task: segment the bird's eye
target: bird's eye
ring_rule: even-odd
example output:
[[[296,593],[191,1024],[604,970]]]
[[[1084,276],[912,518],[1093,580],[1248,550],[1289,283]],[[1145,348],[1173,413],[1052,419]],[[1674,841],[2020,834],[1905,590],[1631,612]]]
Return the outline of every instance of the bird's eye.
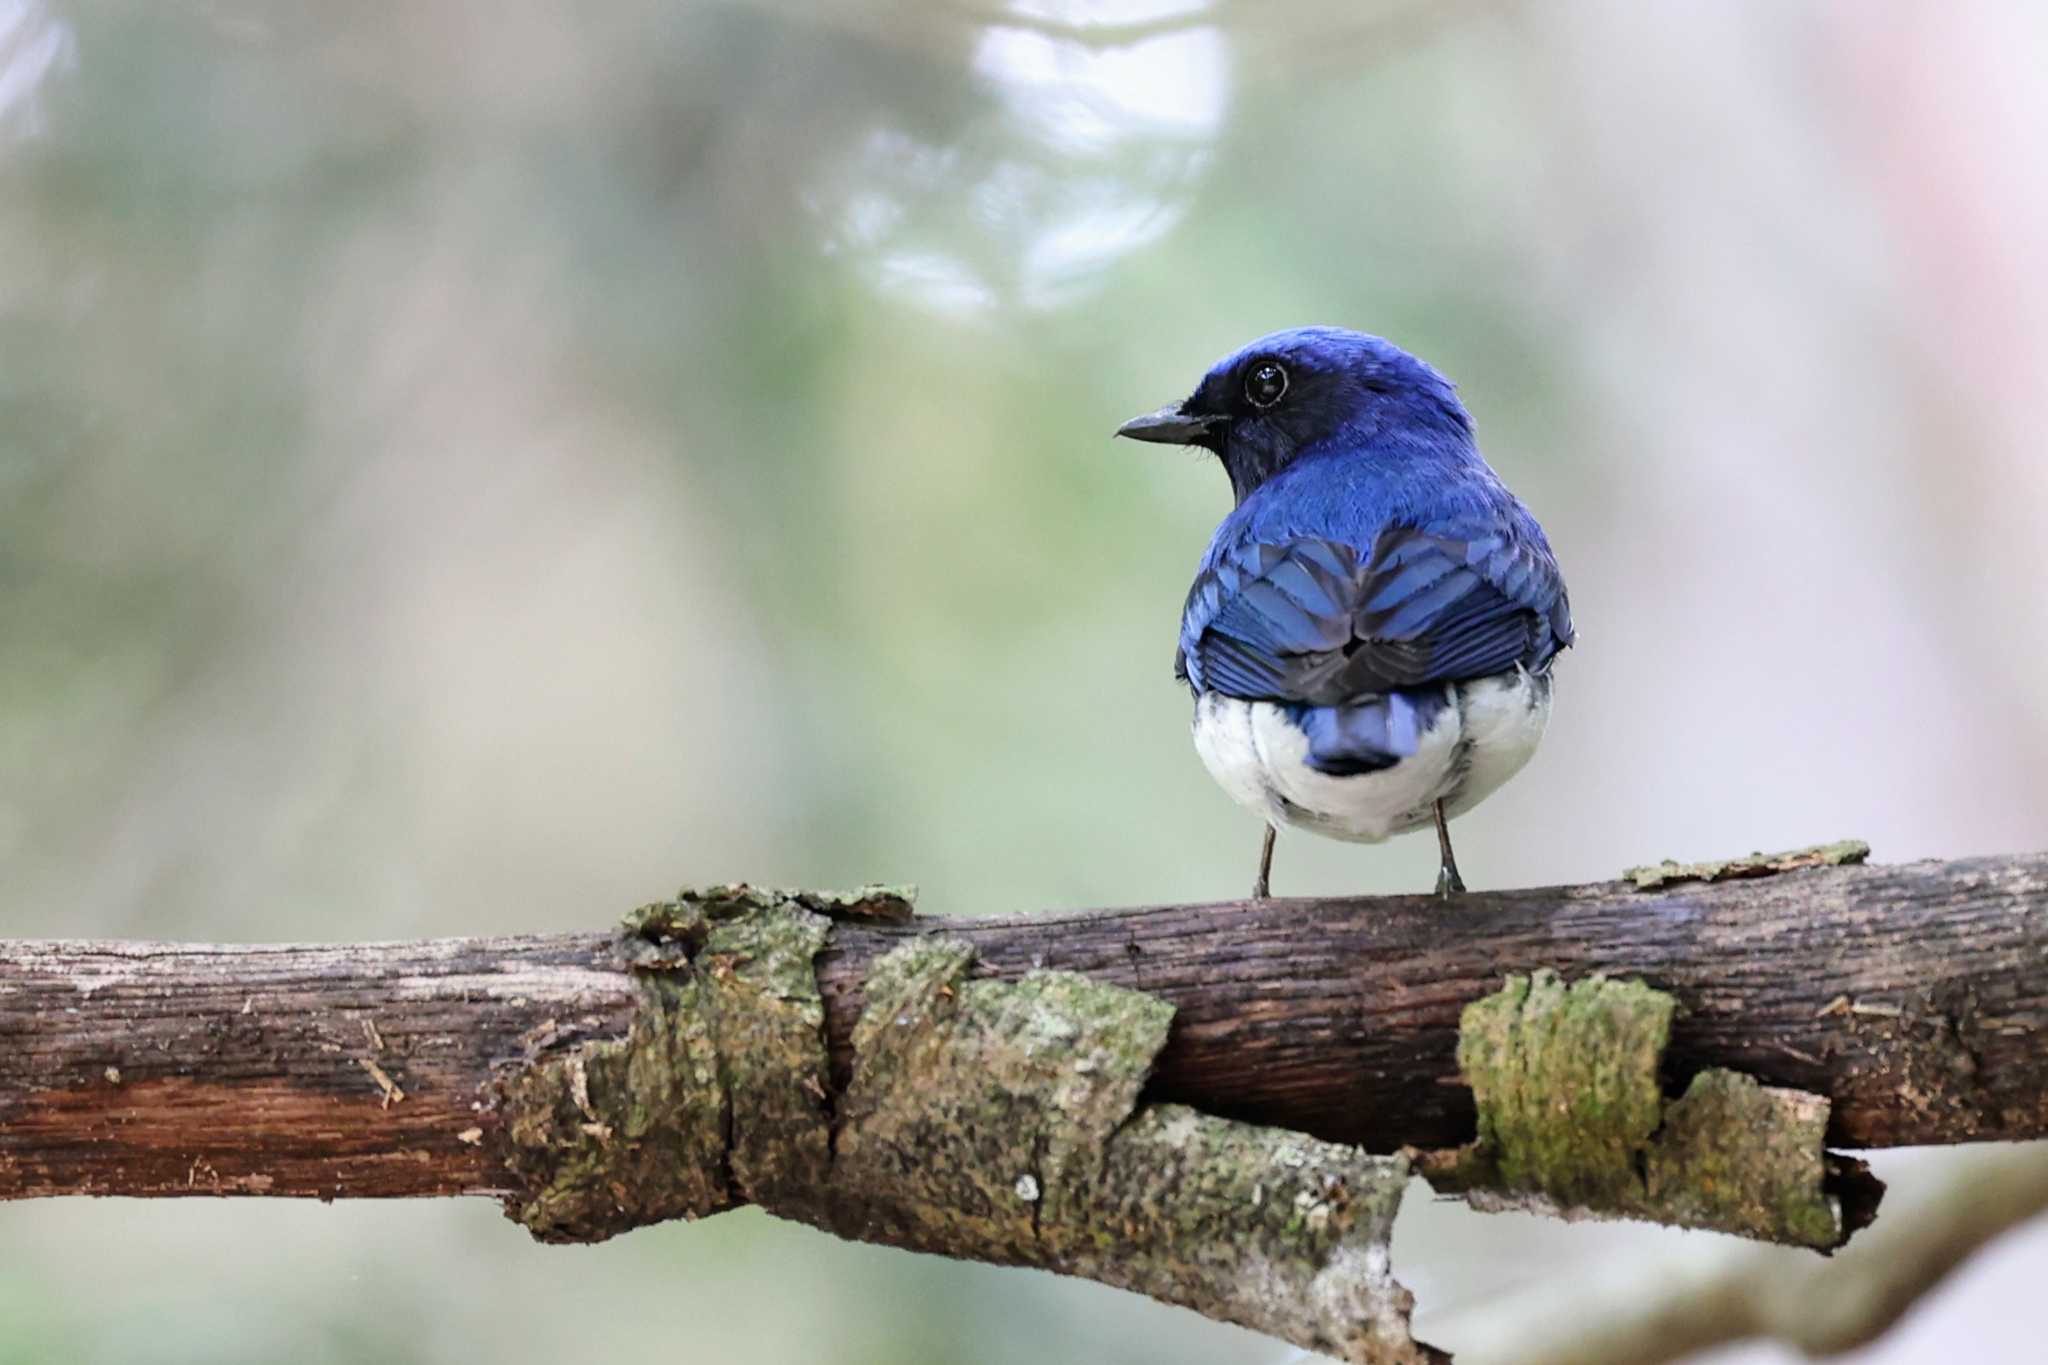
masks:
[[[1255,407],[1263,409],[1273,406],[1285,393],[1288,387],[1288,377],[1285,367],[1271,360],[1258,363],[1247,374],[1244,386],[1245,398]]]

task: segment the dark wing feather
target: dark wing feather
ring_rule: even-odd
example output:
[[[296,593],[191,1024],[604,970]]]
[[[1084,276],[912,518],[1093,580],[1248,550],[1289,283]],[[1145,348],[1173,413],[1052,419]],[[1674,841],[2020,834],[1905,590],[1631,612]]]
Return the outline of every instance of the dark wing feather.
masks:
[[[1237,546],[1197,577],[1187,602],[1177,671],[1198,689],[1239,697],[1334,707],[1395,691],[1496,674],[1520,665],[1538,671],[1572,638],[1565,588],[1546,546],[1499,530],[1394,527],[1381,534],[1367,555],[1341,542],[1313,537]]]

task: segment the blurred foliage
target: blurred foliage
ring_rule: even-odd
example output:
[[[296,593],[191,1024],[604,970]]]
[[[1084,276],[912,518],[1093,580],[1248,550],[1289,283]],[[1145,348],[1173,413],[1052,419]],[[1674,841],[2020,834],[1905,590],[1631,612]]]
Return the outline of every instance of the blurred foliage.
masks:
[[[929,910],[971,913],[1238,894],[1258,836],[1199,771],[1170,664],[1181,593],[1228,491],[1201,459],[1110,442],[1117,421],[1185,392],[1213,357],[1272,327],[1327,320],[1387,333],[1460,380],[1491,458],[1551,528],[1584,626],[1546,753],[1461,828],[1467,870],[1485,884],[1612,875],[1625,864],[1862,834],[1886,857],[2040,846],[2048,645],[2033,547],[2048,491],[2035,445],[2048,304],[2031,264],[2048,213],[2030,157],[2048,110],[2018,65],[2042,23],[1989,5],[1933,22],[1827,6],[1232,3],[381,5],[0,3],[0,933],[339,939],[590,926],[681,881],[921,882]],[[0,1239],[44,1250],[0,1270],[0,1360],[541,1360],[680,1342],[686,1359],[1277,1360],[1248,1337],[1090,1287],[844,1246],[752,1217],[653,1232],[581,1257],[530,1249],[485,1209],[61,1206],[0,1210]],[[1290,841],[1275,872],[1282,892],[1424,888],[1434,852],[1416,840],[1371,850]]]

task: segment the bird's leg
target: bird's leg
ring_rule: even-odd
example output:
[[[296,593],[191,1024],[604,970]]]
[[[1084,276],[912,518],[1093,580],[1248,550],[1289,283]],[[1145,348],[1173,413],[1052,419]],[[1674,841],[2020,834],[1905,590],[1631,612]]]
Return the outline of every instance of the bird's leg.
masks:
[[[1276,836],[1276,828],[1268,822],[1264,833],[1256,878],[1251,895],[1252,900],[1263,900],[1269,898],[1269,881]]]
[[[1452,896],[1465,893],[1466,887],[1458,871],[1443,804],[1440,800],[1434,803],[1434,819],[1440,847],[1440,870],[1436,891],[1439,896],[1447,899]]]

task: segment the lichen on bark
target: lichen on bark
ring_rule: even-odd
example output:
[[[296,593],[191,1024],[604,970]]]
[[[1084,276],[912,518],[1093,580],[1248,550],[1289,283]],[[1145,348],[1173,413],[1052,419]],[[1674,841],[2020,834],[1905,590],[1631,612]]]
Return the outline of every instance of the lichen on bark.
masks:
[[[659,1218],[700,1216],[745,1202],[861,1240],[1080,1275],[1175,1303],[1365,1365],[1418,1365],[1446,1358],[1408,1335],[1409,1295],[1390,1275],[1388,1245],[1409,1162],[1169,1106],[1140,1106],[1139,1096],[1171,1023],[1172,1007],[1154,997],[1061,971],[1033,971],[1013,982],[975,977],[972,946],[939,936],[914,937],[876,961],[867,978],[852,1078],[833,1108],[814,962],[831,928],[817,898],[725,887],[639,910],[627,923],[620,949],[641,977],[642,1008],[625,1039],[544,1041],[497,1086],[501,1141],[518,1189],[507,1210],[543,1240],[593,1241]]]
[[[833,1215],[837,1229],[863,1235],[881,1229],[894,1244],[944,1248],[999,1262],[1038,1260],[1037,1229],[1098,1179],[1105,1144],[1132,1110],[1173,1015],[1169,1004],[1069,973],[1038,971],[1014,983],[968,979],[974,949],[963,941],[934,938],[907,944],[880,959],[867,984],[868,1003],[854,1034],[856,1068],[842,1101]]]
[[[1348,1360],[1402,1365],[1444,1358],[1409,1335],[1410,1295],[1391,1276],[1387,1243],[1408,1175],[1408,1161],[1169,1106],[1138,1106],[1138,1097],[1171,1022],[1171,1007],[1149,996],[1061,971],[1034,971],[1011,983],[973,979],[971,946],[936,937],[906,944],[881,958],[867,980],[867,1006],[855,1033],[856,1069],[845,1097],[831,1197],[818,1209],[792,1211],[848,1236],[1081,1275],[1196,1309]]]
[[[1503,990],[1465,1007],[1457,1059],[1478,1107],[1478,1140],[1469,1147],[1422,1157],[1422,1170],[1439,1190],[1462,1192],[1478,1208],[1535,1207],[1569,1216],[1634,1217],[1830,1251],[1847,1233],[1840,1204],[1829,1191],[1830,1165],[1823,1146],[1829,1108],[1826,1097],[1767,1086],[1737,1072],[1715,1069],[1696,1074],[1682,1098],[1666,1102],[1659,1077],[1676,1002],[1642,983],[1590,978],[1567,986],[1556,974],[1540,970],[1531,977],[1510,976]]]
[[[1766,876],[1815,868],[1862,864],[1872,852],[1867,842],[1859,839],[1850,839],[1777,853],[1757,852],[1733,858],[1687,863],[1669,859],[1650,865],[1630,867],[1621,874],[1639,890],[1649,890],[1685,881],[1713,882]]]
[[[751,1202],[771,1204],[786,1192],[811,1190],[828,1177],[831,1160],[828,1066],[823,1036],[824,1008],[813,964],[828,938],[828,919],[799,901],[786,901],[715,922],[694,964],[713,1025],[729,1117],[728,1137],[733,1191]]]
[[[1824,1192],[1828,1173],[1823,1145],[1829,1109],[1826,1098],[1800,1091],[1763,1086],[1754,1077],[1715,1068],[1696,1074],[1683,1096],[1666,1107],[1664,1129],[1648,1153],[1644,1192],[1650,1204],[1683,1225],[1734,1230],[1776,1241],[1830,1250],[1844,1239],[1841,1212]]]
[[[501,1115],[506,1161],[518,1192],[507,1199],[507,1213],[543,1242],[595,1241],[644,1223],[713,1213],[734,1204],[727,1179],[724,1093],[699,981],[687,977],[679,981],[656,978],[641,981],[641,1004],[626,1037],[586,1041],[530,1060],[499,1081],[495,1100]]]
[[[823,1182],[831,1159],[822,1002],[812,962],[825,943],[829,922],[796,896],[724,886],[641,908],[628,916],[620,937],[620,952],[637,973],[642,1003],[625,1038],[580,1041],[564,1048],[545,1038],[495,1086],[507,1162],[517,1184],[506,1211],[543,1241],[595,1241],[643,1224],[676,1217],[693,1218]]]
[[[1413,1295],[1392,1276],[1390,1252],[1394,1221],[1411,1172],[1405,1156],[1378,1156],[1290,1132],[1224,1120],[1178,1105],[1148,1105],[1111,1141],[1105,1178],[1081,1210],[1059,1269],[1182,1304],[1347,1361],[1408,1365],[1449,1359],[1409,1333]]]

